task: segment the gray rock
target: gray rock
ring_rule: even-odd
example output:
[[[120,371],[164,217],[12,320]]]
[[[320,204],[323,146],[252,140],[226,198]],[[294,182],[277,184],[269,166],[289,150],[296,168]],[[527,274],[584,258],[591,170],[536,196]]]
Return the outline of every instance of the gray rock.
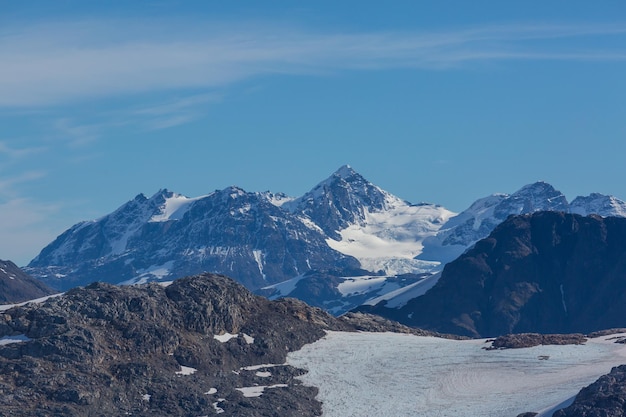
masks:
[[[610,373],[601,377],[595,382],[588,386],[582,389],[576,397],[574,403],[564,409],[556,411],[553,415],[555,417],[621,417],[626,416],[626,365],[621,365],[612,369]]]
[[[305,371],[284,365],[288,353],[322,337],[326,330],[354,330],[365,328],[386,331],[400,328],[396,324],[362,316],[357,326],[353,320],[337,318],[294,299],[271,301],[251,293],[235,281],[220,275],[205,274],[180,279],[166,287],[154,283],[137,286],[116,286],[102,282],[71,290],[64,295],[39,304],[34,303],[11,309],[0,315],[0,337],[19,336],[29,340],[0,346],[0,416],[105,416],[122,415],[145,416],[195,416],[216,414],[217,406],[227,416],[316,416],[321,415],[321,405],[315,398],[318,389],[302,385],[296,378]],[[259,397],[246,397],[238,388],[258,386],[279,386],[265,389]],[[219,341],[214,336],[227,333],[237,336]],[[257,369],[245,369],[253,365],[264,365]]]

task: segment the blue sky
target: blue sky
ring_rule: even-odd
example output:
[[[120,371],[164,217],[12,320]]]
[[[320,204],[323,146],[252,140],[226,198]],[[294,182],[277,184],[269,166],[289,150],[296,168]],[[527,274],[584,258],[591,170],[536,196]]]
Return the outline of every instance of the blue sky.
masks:
[[[151,195],[162,187],[193,197],[235,184],[249,191],[269,190],[299,196],[347,163],[375,184],[410,202],[436,202],[454,211],[462,211],[476,199],[496,192],[510,193],[535,180],[547,180],[569,198],[597,191],[626,199],[626,6],[620,1],[433,2],[411,1],[374,2],[362,1],[254,1],[23,1],[0,1],[0,257],[24,265],[48,243],[76,222],[103,216],[140,193]]]

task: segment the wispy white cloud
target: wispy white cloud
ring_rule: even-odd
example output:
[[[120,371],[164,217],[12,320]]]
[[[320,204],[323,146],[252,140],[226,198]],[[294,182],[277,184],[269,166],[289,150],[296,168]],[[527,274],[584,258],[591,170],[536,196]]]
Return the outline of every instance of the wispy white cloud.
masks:
[[[93,143],[98,139],[102,127],[94,124],[78,124],[68,118],[61,118],[55,120],[53,123],[55,131],[55,137],[60,139],[71,148],[81,148]]]
[[[4,155],[12,159],[18,159],[26,157],[30,155],[42,152],[48,148],[42,146],[26,147],[22,147],[20,148],[11,146],[6,142],[0,140],[0,155]]]
[[[198,22],[194,24],[175,22],[156,22],[159,32],[129,21],[85,21],[79,22],[6,28],[0,34],[0,106],[11,107],[55,104],[77,100],[128,94],[181,89],[222,87],[238,81],[265,74],[316,74],[344,70],[377,70],[389,68],[412,68],[431,69],[454,68],[470,62],[516,60],[626,61],[626,47],[605,48],[603,40],[611,39],[614,45],[624,45],[626,24],[584,25],[516,24],[424,33],[404,32],[352,33],[322,33],[265,24],[218,26],[209,22]],[[185,117],[176,114],[171,120],[184,122]],[[586,48],[578,48],[576,42],[583,38]]]
[[[177,98],[164,103],[155,104],[151,106],[129,111],[127,112],[128,123],[142,126],[146,129],[151,130],[157,130],[170,128],[191,122],[205,116],[208,105],[221,101],[221,96],[214,94],[201,94]]]
[[[27,171],[11,176],[0,176],[0,196],[9,196],[14,198],[17,195],[16,186],[29,182],[38,180],[45,177],[46,173],[43,171]]]
[[[214,94],[203,94],[199,95],[194,95],[175,99],[165,103],[162,103],[147,107],[135,110],[134,113],[140,115],[158,116],[174,114],[180,112],[185,112],[200,105],[217,102],[221,100],[221,96]]]

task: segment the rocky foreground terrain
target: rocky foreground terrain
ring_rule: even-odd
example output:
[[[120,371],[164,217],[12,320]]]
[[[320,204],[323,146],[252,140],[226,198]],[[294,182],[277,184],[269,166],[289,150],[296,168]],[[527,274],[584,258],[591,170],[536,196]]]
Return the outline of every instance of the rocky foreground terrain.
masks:
[[[577,394],[572,404],[560,410],[555,411],[552,417],[621,417],[626,416],[626,365],[622,365],[613,368],[610,373],[601,377],[596,381],[583,389]],[[527,412],[518,415],[517,417],[535,417],[539,413],[531,412]]]
[[[321,416],[321,404],[316,398],[317,388],[303,385],[297,377],[306,371],[285,364],[287,354],[322,337],[326,330],[357,331],[389,331],[426,335],[442,335],[407,327],[380,317],[361,313],[349,313],[339,318],[294,299],[271,301],[251,293],[235,281],[220,275],[204,274],[178,280],[167,286],[153,283],[136,286],[116,286],[99,282],[72,290],[62,296],[10,309],[0,315],[0,416],[204,416],[221,414],[227,416]],[[622,416],[616,410],[625,403],[623,371],[620,367],[581,392],[577,401],[560,416]],[[539,343],[584,343],[582,335],[516,335],[496,339],[492,345],[498,348],[530,346]],[[607,409],[610,414],[597,414]]]
[[[0,416],[155,416],[200,416],[218,414],[244,416],[315,416],[321,413],[320,403],[314,399],[318,389],[304,386],[294,378],[305,371],[284,365],[287,353],[323,337],[325,330],[396,331],[429,334],[361,314],[351,314],[339,319],[294,299],[271,301],[253,294],[227,277],[209,274],[179,279],[168,286],[153,283],[140,286],[116,286],[100,283],[69,291],[63,296],[11,309],[0,315]]]
[[[614,367],[609,374],[603,376],[595,382],[582,390],[577,396],[573,404],[566,408],[558,411],[554,413],[553,417],[621,417],[626,415],[626,364],[618,367]]]

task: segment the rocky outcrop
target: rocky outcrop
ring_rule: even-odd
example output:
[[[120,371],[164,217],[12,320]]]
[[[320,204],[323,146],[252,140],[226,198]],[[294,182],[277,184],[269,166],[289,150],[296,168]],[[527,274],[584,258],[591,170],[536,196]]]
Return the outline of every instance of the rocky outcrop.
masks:
[[[11,304],[43,297],[54,293],[54,291],[43,283],[33,278],[27,274],[11,261],[0,260],[0,304]]]
[[[419,336],[439,337],[442,338],[458,340],[469,339],[466,337],[455,335],[437,333],[403,325],[397,322],[386,319],[380,316],[357,312],[348,312],[340,317],[340,320],[356,331],[371,332],[389,332],[411,334]]]
[[[556,411],[553,415],[555,417],[622,417],[626,415],[626,365],[621,365],[612,369],[610,373],[601,377],[594,383],[582,389],[576,397],[574,403],[564,409]]]
[[[355,325],[293,299],[273,301],[254,295],[230,279],[219,275],[206,274],[178,280],[166,287],[155,283],[138,286],[116,286],[100,283],[72,290],[60,297],[11,309],[0,316],[0,416],[101,416],[122,415],[145,416],[161,415],[182,416],[212,415],[220,411],[225,415],[250,416],[315,416],[321,413],[320,403],[315,400],[316,388],[304,386],[295,378],[304,371],[285,365],[286,354],[323,336],[326,330],[356,330]]]
[[[542,345],[559,345],[584,344],[588,338],[581,334],[549,334],[527,333],[523,333],[521,334],[512,334],[500,336],[493,340],[490,347],[487,349],[509,349],[524,348]]]
[[[364,310],[380,314],[405,324],[439,332],[459,334],[474,337],[493,337],[513,333],[587,333],[603,329],[626,326],[626,219],[614,217],[582,216],[556,212],[540,212],[530,215],[512,216],[494,230],[489,237],[478,242],[458,259],[446,265],[437,284],[423,296],[415,298],[399,309],[386,308],[383,304]]]

